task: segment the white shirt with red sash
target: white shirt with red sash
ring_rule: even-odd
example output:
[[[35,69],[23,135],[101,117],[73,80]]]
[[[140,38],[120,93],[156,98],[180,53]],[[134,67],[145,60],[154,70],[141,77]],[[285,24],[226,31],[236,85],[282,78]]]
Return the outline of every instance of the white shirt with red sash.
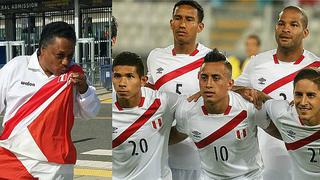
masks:
[[[124,179],[129,179],[144,180],[148,179],[161,180],[172,180],[172,175],[170,169],[168,166],[168,140],[171,127],[173,120],[175,110],[179,99],[177,95],[170,93],[165,93],[142,87],[142,97],[139,106],[132,108],[123,108],[118,105],[117,101],[114,102],[112,107],[113,119],[112,127],[113,126],[112,142],[113,152],[113,179],[117,180]],[[114,100],[116,100],[115,93],[114,95]]]
[[[279,130],[288,152],[293,161],[294,167],[293,180],[312,180],[319,179],[320,175],[320,125],[312,126],[308,126],[304,124],[300,120],[294,105],[289,105],[288,101],[278,100],[268,100],[265,104],[266,110],[269,116]]]
[[[276,49],[272,50],[261,53],[253,57],[246,66],[242,73],[235,82],[236,85],[251,87],[264,92],[275,99],[291,101],[293,100],[293,80],[298,71],[306,67],[320,67],[320,59],[312,53],[304,49],[302,56],[293,62],[281,62],[276,55]],[[258,132],[259,141],[259,145],[262,155],[265,167],[265,180],[271,180],[280,176],[284,180],[291,179],[292,167],[288,153],[283,142],[270,136],[260,129]],[[283,159],[281,161],[279,164],[279,159]]]
[[[165,48],[157,48],[151,51],[149,55],[147,60],[148,74],[148,79],[149,83],[154,85],[155,89],[160,91],[171,92],[184,95],[191,95],[199,91],[198,74],[201,65],[203,61],[203,57],[211,50],[198,42],[197,49],[189,55],[187,54],[176,54],[173,44]],[[187,139],[177,144],[171,145],[169,147],[169,164],[171,168],[186,170],[200,170],[200,160],[195,146],[192,142],[190,138]]]
[[[188,135],[196,145],[198,149],[201,161],[201,179],[205,180],[214,179],[247,179],[245,180],[261,179],[261,174],[263,165],[260,154],[256,135],[257,131],[257,125],[264,128],[269,126],[270,121],[262,120],[256,116],[256,110],[252,104],[245,100],[238,94],[233,92],[229,92],[229,106],[223,114],[208,114],[204,106],[203,98],[201,98],[196,102],[190,102],[185,101],[178,106],[176,113],[177,127],[178,131]]]
[[[76,72],[83,73],[82,69],[78,66],[73,64],[66,73],[58,77],[53,75],[49,77],[43,71],[38,61],[36,52],[30,56],[20,56],[13,59],[6,64],[0,71],[0,112],[4,111],[3,125],[4,129],[0,137],[1,154],[2,158],[11,157],[6,160],[15,159],[15,163],[23,166],[32,176],[40,178],[60,178],[54,174],[58,174],[63,165],[67,165],[72,167],[76,160],[76,151],[71,139],[71,130],[74,122],[74,116],[79,116],[86,119],[95,116],[99,110],[100,106],[100,102],[95,93],[94,88],[90,86],[87,92],[80,96],[74,89],[72,84],[68,83],[68,78],[71,72]],[[0,177],[10,173],[10,166],[5,166],[8,168],[1,168],[2,171]],[[67,167],[68,172],[64,172],[68,177],[73,174],[73,168]],[[7,164],[5,159],[1,163]],[[64,177],[63,172],[61,176]],[[39,164],[42,164],[40,168]],[[45,174],[46,170],[48,174]]]

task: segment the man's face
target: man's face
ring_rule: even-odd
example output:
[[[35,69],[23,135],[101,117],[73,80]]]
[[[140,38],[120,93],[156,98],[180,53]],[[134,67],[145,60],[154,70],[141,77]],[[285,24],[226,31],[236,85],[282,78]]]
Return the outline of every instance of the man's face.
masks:
[[[275,28],[275,36],[278,46],[279,47],[287,49],[293,49],[298,48],[303,46],[302,42],[305,37],[309,34],[308,28],[304,28],[304,23],[303,25],[302,18],[303,16],[297,11],[293,9],[286,9],[280,16],[277,24]]]
[[[319,119],[320,117],[320,92],[317,85],[313,82],[307,79],[303,79],[299,81],[295,84],[294,91],[294,102],[298,113],[301,120],[304,121],[314,121]]]
[[[139,77],[136,67],[132,66],[122,65],[118,65],[113,68],[113,73],[112,80],[114,87],[114,88],[117,94],[117,98],[120,99],[128,100],[135,99],[135,98],[141,91],[141,87],[145,84],[147,80],[145,76]]]
[[[40,59],[40,64],[46,74],[50,76],[52,74],[57,76],[62,74],[66,72],[71,61],[74,53],[74,49],[75,45],[72,41],[65,38],[64,38],[57,37],[45,47],[44,46],[41,50]]]
[[[254,38],[248,38],[246,41],[245,47],[246,45],[246,51],[247,57],[250,57],[257,54],[259,51],[259,46],[257,40]]]
[[[232,79],[228,77],[228,71],[223,62],[210,62],[208,63],[204,63],[199,73],[199,83],[201,96],[202,96],[205,102],[216,103],[222,100],[228,96],[228,90],[232,90],[231,89],[233,85],[233,81]]]
[[[170,20],[170,24],[173,34],[175,42],[177,42],[181,44],[185,44],[194,43],[196,39],[197,33],[201,32],[204,26],[202,22],[201,24],[198,19],[197,10],[191,6],[187,5],[182,5],[177,7],[176,6],[172,19]]]

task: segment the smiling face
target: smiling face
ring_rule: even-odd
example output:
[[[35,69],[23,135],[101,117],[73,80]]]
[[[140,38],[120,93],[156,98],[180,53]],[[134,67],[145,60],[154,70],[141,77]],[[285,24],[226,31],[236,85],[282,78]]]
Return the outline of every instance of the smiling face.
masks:
[[[74,53],[74,49],[75,45],[73,41],[65,38],[55,37],[49,44],[44,47],[41,48],[41,53],[39,57],[39,61],[40,65],[44,71],[48,76],[54,75],[58,76],[66,72],[72,59]]]
[[[230,76],[224,62],[207,62],[205,63],[204,63],[199,73],[199,79],[200,93],[203,98],[205,102],[213,103],[216,104],[228,98],[228,91],[232,89],[233,84],[233,80],[228,76]]]
[[[300,79],[296,84],[294,88],[294,101],[299,117],[305,124],[310,125],[316,125],[320,123],[320,92],[318,86],[314,82],[307,79]]]
[[[275,36],[278,46],[279,47],[285,49],[292,49],[303,48],[303,44],[302,42],[305,37],[309,34],[309,30],[303,22],[302,17],[303,19],[303,16],[298,10],[294,9],[286,9],[280,14],[278,22],[275,28]]]
[[[176,8],[172,18],[170,21],[170,26],[172,30],[174,38],[174,41],[178,43],[179,44],[194,44],[196,40],[197,34],[197,33],[201,32],[204,26],[203,23],[199,22],[198,13],[197,14],[197,9],[189,5],[181,5],[177,7]]]
[[[113,73],[112,80],[114,87],[115,90],[117,94],[118,101],[135,101],[140,95],[141,91],[141,87],[145,85],[147,78],[146,80],[145,76],[139,77],[135,66],[122,65],[118,65],[113,68]]]

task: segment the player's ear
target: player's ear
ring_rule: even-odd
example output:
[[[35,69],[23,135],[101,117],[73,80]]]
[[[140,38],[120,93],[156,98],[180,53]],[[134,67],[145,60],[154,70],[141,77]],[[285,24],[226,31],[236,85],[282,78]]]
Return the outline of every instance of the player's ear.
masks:
[[[145,86],[146,82],[147,84],[148,77],[146,76],[141,76],[141,80],[139,81],[141,81],[141,85],[142,87]]]
[[[174,20],[170,19],[170,27],[172,31],[173,29],[173,21]]]
[[[233,79],[229,79],[228,82],[228,90],[232,90],[232,88],[234,84],[234,80]]]
[[[198,24],[198,31],[196,32],[200,33],[204,28],[204,22],[203,24],[202,22]]]
[[[310,29],[306,28],[303,30],[303,37],[306,38],[309,34],[309,30]]]

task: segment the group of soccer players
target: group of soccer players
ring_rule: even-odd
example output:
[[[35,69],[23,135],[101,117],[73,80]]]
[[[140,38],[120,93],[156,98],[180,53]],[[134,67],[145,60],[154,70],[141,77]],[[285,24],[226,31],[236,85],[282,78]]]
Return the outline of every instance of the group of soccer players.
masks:
[[[145,77],[142,60],[136,53],[122,52],[114,59],[112,80],[115,92],[113,94],[113,142],[113,179],[166,179],[170,180],[223,179],[319,179],[320,172],[320,71],[314,68],[320,65],[317,57],[303,48],[303,40],[309,35],[307,15],[300,7],[288,6],[280,13],[275,29],[275,37],[278,45],[277,49],[262,53],[252,58],[241,76],[234,82],[231,77],[232,68],[226,57],[216,49],[212,50],[197,42],[197,36],[204,28],[203,20],[204,14],[202,7],[195,1],[181,0],[174,5],[170,26],[173,32],[174,44],[164,48],[157,48],[151,51],[147,60],[148,73]],[[196,102],[189,102],[185,98],[199,91],[201,96]]]

